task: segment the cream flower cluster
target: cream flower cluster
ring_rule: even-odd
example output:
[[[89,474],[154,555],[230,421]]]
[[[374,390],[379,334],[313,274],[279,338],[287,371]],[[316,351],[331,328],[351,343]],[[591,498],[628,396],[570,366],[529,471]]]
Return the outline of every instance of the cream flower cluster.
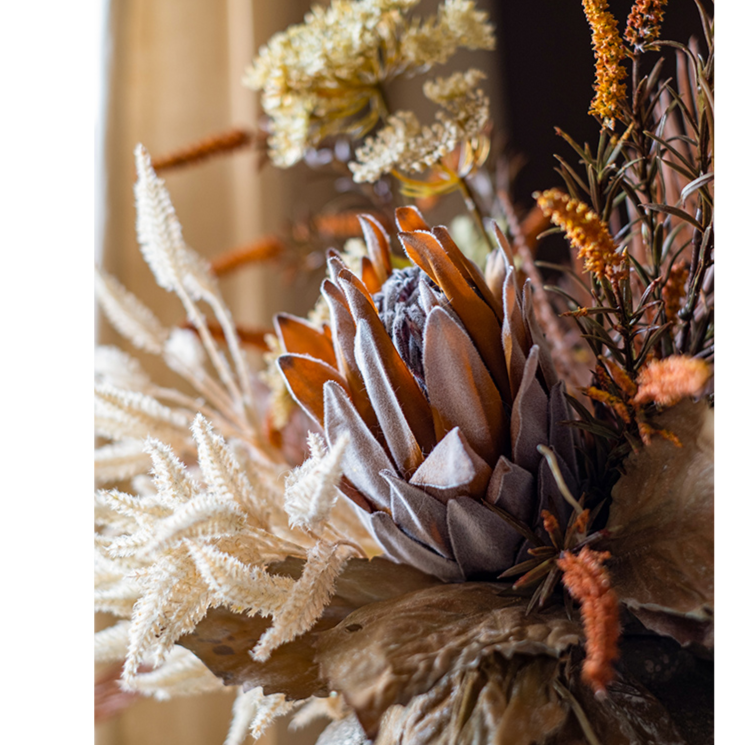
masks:
[[[431,100],[447,110],[436,113],[437,121],[431,126],[422,125],[412,112],[400,111],[389,117],[387,124],[373,137],[369,137],[355,153],[357,162],[349,164],[356,182],[373,182],[385,174],[395,170],[411,173],[421,172],[437,163],[460,144],[476,138],[481,134],[489,119],[489,101],[482,91],[475,88],[476,84],[486,76],[480,71],[472,69],[464,73],[456,73],[447,78],[424,83],[424,93]]]
[[[306,16],[305,21],[273,36],[248,69],[245,81],[249,87],[262,91],[262,106],[271,119],[270,154],[275,164],[286,168],[300,160],[305,149],[331,134],[346,133],[359,138],[370,130],[385,112],[380,85],[402,74],[422,72],[451,58],[458,48],[492,49],[495,43],[493,26],[487,22],[487,14],[476,9],[473,0],[445,0],[435,15],[423,20],[407,18],[407,13],[421,0],[332,0],[328,8],[316,7]]]

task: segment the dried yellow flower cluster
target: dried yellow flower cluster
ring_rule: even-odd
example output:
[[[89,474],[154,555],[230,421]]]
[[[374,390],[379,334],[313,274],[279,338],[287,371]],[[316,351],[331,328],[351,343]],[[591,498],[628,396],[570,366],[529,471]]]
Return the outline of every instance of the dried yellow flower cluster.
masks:
[[[465,73],[456,73],[448,78],[425,82],[423,89],[429,99],[445,108],[449,114],[441,111],[436,114],[437,122],[431,126],[423,126],[412,112],[400,111],[389,117],[387,124],[373,137],[368,138],[356,152],[357,163],[351,163],[350,167],[357,182],[373,182],[385,174],[395,170],[411,173],[421,172],[437,163],[460,144],[478,138],[489,120],[489,102],[481,90],[474,89],[478,82],[485,77],[484,73],[473,69]]]
[[[444,0],[436,15],[424,20],[410,19],[405,16],[421,0],[333,0],[328,8],[316,7],[306,16],[305,21],[273,36],[247,71],[246,82],[253,89],[262,91],[262,106],[271,119],[270,153],[274,163],[285,168],[300,160],[305,149],[332,134],[345,133],[360,137],[370,130],[385,113],[381,84],[400,75],[425,71],[435,64],[447,62],[460,47],[471,49],[492,49],[495,43],[493,30],[484,12],[477,11],[473,0]]]
[[[552,189],[541,193],[535,193],[534,197],[545,214],[550,217],[552,223],[562,228],[569,238],[572,246],[578,250],[578,256],[585,261],[585,270],[591,272],[599,279],[603,276],[616,279],[624,266],[624,255],[616,251],[616,246],[605,222],[584,203],[556,189]]]
[[[609,11],[607,0],[583,0],[584,11],[592,31],[592,41],[596,64],[596,81],[594,87],[596,94],[591,106],[589,113],[602,117],[607,125],[612,126],[614,119],[619,116],[621,103],[626,97],[626,87],[623,81],[628,73],[621,63],[626,54],[617,27],[617,21]]]
[[[659,38],[661,25],[664,14],[664,7],[668,0],[636,0],[627,21],[627,26],[624,37],[633,49],[640,50],[644,44],[649,43]]]

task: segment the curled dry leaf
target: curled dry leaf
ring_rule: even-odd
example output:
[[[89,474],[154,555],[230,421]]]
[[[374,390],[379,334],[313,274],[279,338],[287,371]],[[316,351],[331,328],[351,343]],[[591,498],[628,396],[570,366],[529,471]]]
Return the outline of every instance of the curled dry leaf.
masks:
[[[613,532],[608,544],[613,558],[608,565],[619,600],[627,605],[647,627],[659,633],[669,635],[682,643],[697,642],[713,647],[714,556],[713,483],[713,411],[704,400],[696,403],[686,400],[658,417],[654,424],[675,433],[682,444],[680,448],[665,440],[657,439],[625,462],[626,473],[615,486],[607,527]]]
[[[319,620],[311,630],[274,650],[266,662],[258,662],[249,654],[271,623],[271,619],[234,613],[225,608],[211,608],[192,633],[181,638],[178,643],[195,653],[226,685],[243,685],[246,690],[262,685],[264,694],[283,693],[290,699],[303,699],[313,695],[328,695],[327,685],[319,676],[319,670],[314,658],[317,634],[337,625],[353,611],[365,605],[441,583],[437,580],[412,567],[396,564],[378,557],[371,560],[351,558],[335,581],[335,593]],[[291,557],[268,567],[274,573],[299,579],[302,573],[304,560]]]
[[[432,690],[445,675],[453,675],[474,666],[493,652],[508,660],[515,654],[540,655],[557,658],[570,646],[578,643],[581,631],[578,626],[568,620],[562,609],[526,616],[524,600],[502,595],[500,586],[482,583],[467,583],[431,587],[367,606],[349,615],[343,623],[319,636],[317,657],[322,675],[331,689],[341,692],[352,707],[368,735],[375,735],[385,711],[395,704],[405,705],[414,697]]]

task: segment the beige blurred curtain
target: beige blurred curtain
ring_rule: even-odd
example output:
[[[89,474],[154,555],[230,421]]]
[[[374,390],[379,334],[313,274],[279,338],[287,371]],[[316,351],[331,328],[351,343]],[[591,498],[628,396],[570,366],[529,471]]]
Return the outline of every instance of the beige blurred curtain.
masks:
[[[258,116],[258,96],[241,85],[242,73],[257,49],[271,34],[302,18],[310,3],[297,0],[108,0],[104,84],[104,102],[100,170],[97,256],[101,264],[141,298],[164,322],[177,323],[184,319],[181,304],[156,285],[139,252],[135,231],[133,149],[140,142],[155,156],[232,127],[255,128]],[[256,153],[244,152],[164,175],[187,242],[207,258],[280,227],[284,218],[283,207],[294,187],[287,175],[268,167],[258,174]],[[96,745],[222,745],[230,724],[233,693],[218,694],[163,702],[140,698],[119,717],[96,725]],[[263,326],[283,304],[281,285],[268,269],[244,269],[221,286],[238,321]],[[141,359],[144,366],[161,381],[177,382],[159,361],[135,352],[99,317],[98,341],[117,344]],[[261,739],[265,744],[313,742],[318,733],[288,733],[282,724]],[[110,618],[98,618],[98,627],[108,625]]]

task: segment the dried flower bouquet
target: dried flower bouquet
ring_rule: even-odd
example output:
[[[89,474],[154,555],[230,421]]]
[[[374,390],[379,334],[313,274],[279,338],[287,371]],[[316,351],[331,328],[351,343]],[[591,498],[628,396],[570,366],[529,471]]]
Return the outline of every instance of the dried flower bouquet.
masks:
[[[460,191],[476,228],[459,245],[446,227],[430,225],[418,207],[370,198],[370,210],[335,236],[358,232],[364,240],[329,249],[319,303],[308,318],[277,315],[260,381],[246,360],[245,345],[264,343],[236,326],[220,293],[218,277],[240,263],[291,253],[299,234],[269,239],[210,264],[187,246],[164,184],[144,147],[136,149],[138,239],[158,285],[178,296],[187,312],[185,325],[168,329],[114,277],[98,272],[99,299],[112,324],[139,349],[160,356],[186,383],[182,391],[149,380],[137,361],[114,347],[100,348],[96,362],[96,476],[96,608],[122,619],[96,636],[98,659],[123,662],[123,688],[160,698],[235,687],[234,719],[225,743],[236,745],[288,711],[298,726],[323,715],[333,720],[318,743],[704,743],[713,741],[710,671],[713,646],[713,23],[701,5],[702,43],[687,46],[661,40],[664,0],[635,0],[623,37],[604,0],[583,0],[596,58],[596,95],[590,109],[601,130],[596,151],[559,133],[576,151],[578,164],[558,159],[567,188],[536,192],[536,208],[522,220],[489,173],[488,101],[477,86],[484,73],[474,70],[424,82],[423,93],[441,108],[433,125],[422,125],[412,112],[387,110],[386,87],[397,75],[423,75],[459,49],[492,49],[495,31],[471,0],[445,0],[432,18],[412,17],[417,0],[335,0],[269,41],[247,74],[270,120],[269,139],[234,131],[154,163],[163,170],[243,145],[265,148],[277,166],[287,167],[339,142],[352,143],[342,165],[367,196],[366,183],[398,183],[402,195],[426,205],[449,191]],[[553,224],[570,241],[570,262],[552,266],[534,260],[538,233]],[[307,432],[308,457],[294,463],[290,440],[299,427]],[[677,80],[661,78],[665,53],[677,58]],[[301,238],[331,245],[334,232],[315,229]],[[491,248],[479,266],[478,242]]]

